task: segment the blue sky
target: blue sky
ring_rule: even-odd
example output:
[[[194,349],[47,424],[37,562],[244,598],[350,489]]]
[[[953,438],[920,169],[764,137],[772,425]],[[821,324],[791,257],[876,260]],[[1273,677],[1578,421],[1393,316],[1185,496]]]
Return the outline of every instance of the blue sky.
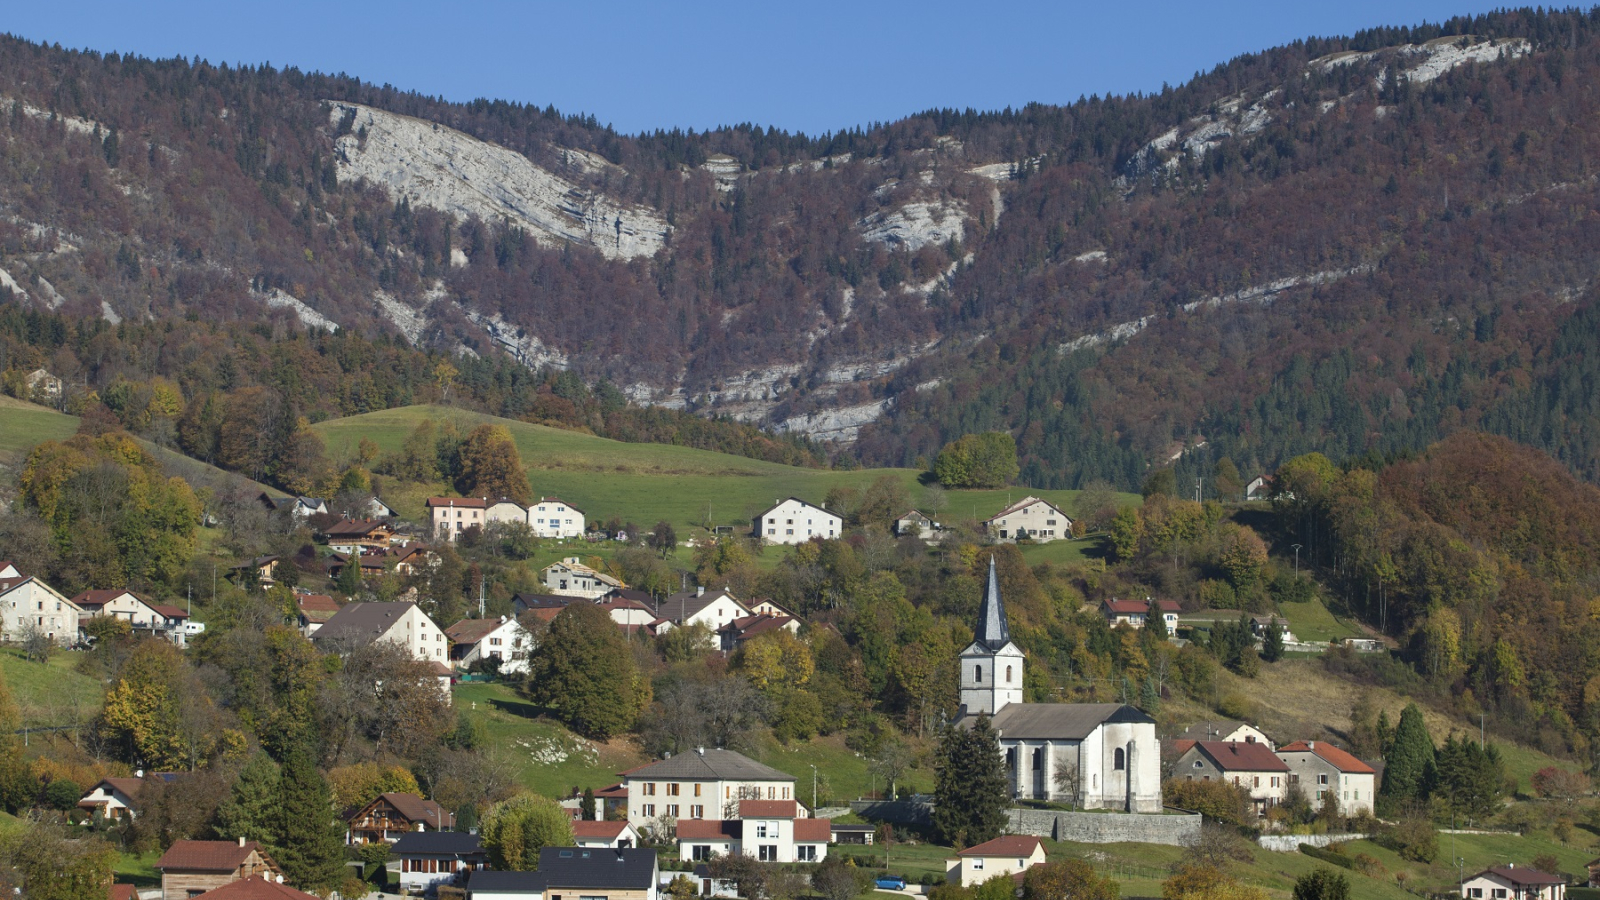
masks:
[[[1336,2],[1015,2],[1010,4],[849,2],[583,2],[281,2],[56,0],[13,4],[0,17],[0,29],[33,40],[158,57],[197,56],[216,62],[263,62],[352,75],[455,100],[486,96],[587,113],[628,133],[660,127],[705,127],[746,121],[815,133],[895,118],[936,106],[994,109],[1034,102],[1067,103],[1082,95],[1156,90],[1235,56],[1311,35],[1347,34],[1369,26],[1411,24],[1490,10],[1501,4],[1471,0],[1340,0]]]

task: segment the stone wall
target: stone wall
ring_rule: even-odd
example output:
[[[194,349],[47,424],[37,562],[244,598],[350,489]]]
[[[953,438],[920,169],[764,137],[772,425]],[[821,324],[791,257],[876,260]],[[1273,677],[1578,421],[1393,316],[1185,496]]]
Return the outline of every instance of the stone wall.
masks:
[[[1199,836],[1201,817],[1197,814],[1137,814],[1106,812],[1072,812],[1015,808],[1008,811],[1008,833],[1031,835],[1055,840],[1088,843],[1137,842],[1184,846]],[[852,801],[851,810],[867,819],[902,825],[928,825],[933,805],[906,801]]]
[[[1324,848],[1334,843],[1364,839],[1369,835],[1362,833],[1336,833],[1334,834],[1299,835],[1260,835],[1257,840],[1261,848],[1274,852],[1297,852],[1300,845],[1305,844],[1320,848]]]

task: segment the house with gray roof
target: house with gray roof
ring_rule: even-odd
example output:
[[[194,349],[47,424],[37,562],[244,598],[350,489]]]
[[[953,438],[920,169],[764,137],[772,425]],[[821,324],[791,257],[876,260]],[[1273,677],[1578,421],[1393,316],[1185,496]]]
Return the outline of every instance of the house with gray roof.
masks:
[[[659,604],[656,610],[659,620],[655,625],[658,635],[676,627],[703,625],[709,630],[708,645],[720,647],[720,638],[717,633],[736,620],[749,618],[753,611],[726,588],[708,591],[702,586],[692,590],[671,595]]]
[[[1023,702],[1025,654],[1011,639],[995,563],[992,557],[973,642],[960,653],[961,726],[971,727],[980,716],[988,717],[998,736],[1014,798],[1067,802],[1081,809],[1107,809],[1134,812],[1161,812],[1160,747],[1152,717],[1125,704],[1040,704]]]
[[[795,800],[795,777],[731,750],[699,748],[692,752],[676,755],[621,773],[628,798],[628,821],[640,830],[650,830],[658,836],[669,836],[678,820],[738,819],[741,800]]]
[[[352,602],[341,608],[311,636],[312,643],[323,651],[344,654],[380,641],[397,644],[417,660],[432,664],[432,671],[448,699],[451,671],[447,664],[450,657],[450,643],[443,629],[439,628],[414,602]]]
[[[538,872],[474,871],[466,883],[467,900],[551,900],[566,895],[596,900],[658,900],[660,876],[656,850],[567,847],[546,847],[541,850]]]

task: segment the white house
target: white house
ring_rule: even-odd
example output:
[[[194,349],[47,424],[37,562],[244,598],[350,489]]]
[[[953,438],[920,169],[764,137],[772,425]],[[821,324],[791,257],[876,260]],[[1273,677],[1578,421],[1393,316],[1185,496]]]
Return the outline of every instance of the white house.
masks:
[[[528,508],[513,500],[506,498],[490,501],[485,498],[485,524],[506,523],[528,523]]]
[[[9,642],[20,641],[31,632],[37,631],[61,646],[71,646],[77,640],[82,610],[69,599],[34,576],[0,579],[0,639]]]
[[[437,538],[453,542],[462,531],[475,526],[481,528],[487,524],[487,501],[483,498],[463,498],[431,497],[424,502],[430,516],[430,531]]]
[[[1464,880],[1460,886],[1460,897],[1478,900],[1565,900],[1566,886],[1564,878],[1531,868],[1509,864],[1502,866],[1494,866]]]
[[[702,585],[691,592],[682,592],[671,595],[657,607],[658,617],[665,621],[657,625],[658,633],[663,633],[671,628],[698,625],[705,626],[709,632],[707,643],[712,646],[720,646],[719,631],[736,620],[748,618],[753,612],[726,589],[708,592]]]
[[[543,538],[562,538],[581,537],[585,532],[586,520],[583,512],[571,504],[555,497],[542,497],[528,508],[528,522],[536,536]]]
[[[1080,809],[1109,809],[1133,812],[1161,811],[1160,750],[1153,719],[1134,707],[1121,704],[1044,704],[1023,702],[1025,654],[1011,640],[994,562],[991,558],[987,590],[980,607],[975,639],[960,655],[961,726],[970,727],[978,715],[991,715],[1015,798],[1066,801]]]
[[[1072,536],[1072,521],[1063,511],[1048,502],[1037,497],[1029,496],[1007,507],[983,523],[990,536],[1006,543],[1025,537],[1043,543]]]
[[[1273,741],[1259,729],[1247,723],[1231,720],[1206,720],[1192,724],[1174,737],[1179,740],[1260,743],[1271,749],[1275,748]]]
[[[1180,605],[1175,601],[1167,600],[1153,601],[1148,598],[1144,600],[1128,600],[1106,599],[1102,605],[1102,614],[1112,628],[1125,623],[1136,630],[1144,627],[1148,618],[1152,604],[1156,606],[1169,637],[1175,636],[1179,621]]]
[[[466,619],[449,626],[444,633],[450,644],[449,654],[452,664],[459,670],[467,669],[480,659],[499,659],[498,671],[505,674],[519,674],[526,671],[532,647],[532,638],[515,618],[502,616],[496,619]]]
[[[135,630],[152,631],[165,622],[165,618],[152,605],[131,591],[121,590],[88,590],[73,597],[71,601],[81,609],[80,624],[88,619],[103,617],[121,619],[128,622]]]
[[[794,800],[794,777],[730,750],[700,748],[695,751],[668,758],[621,773],[627,794],[628,821],[637,828],[654,830],[659,834],[670,829],[671,823],[686,820],[726,819],[739,818],[739,801],[752,799],[775,800]]]
[[[677,839],[680,861],[706,862],[717,855],[742,854],[767,862],[818,862],[826,857],[831,834],[831,820],[806,817],[804,808],[794,801],[772,800],[744,800],[739,802],[739,817],[734,819],[708,820],[678,820]]]
[[[571,823],[575,846],[587,848],[608,848],[619,849],[640,846],[642,840],[639,833],[630,822],[620,821],[579,820]]]
[[[0,580],[19,579],[22,577],[21,572],[9,561],[0,561]]]
[[[1270,476],[1258,475],[1248,482],[1245,489],[1245,500],[1250,501],[1265,500],[1270,499],[1274,486],[1273,480]]]
[[[895,520],[895,532],[897,536],[906,537],[931,537],[938,526],[931,518],[912,508]]]
[[[1045,849],[1039,838],[1030,836],[1003,835],[992,840],[958,852],[956,857],[946,860],[948,882],[965,887],[975,886],[997,876],[1018,874],[1047,861]]]
[[[1297,741],[1278,748],[1277,755],[1290,769],[1290,784],[1298,784],[1306,797],[1316,806],[1321,806],[1325,794],[1331,791],[1344,815],[1373,814],[1376,787],[1376,770],[1346,751],[1324,741]]]
[[[137,796],[144,779],[139,777],[113,777],[103,779],[79,799],[77,807],[112,821],[131,820],[137,816]]]
[[[620,579],[600,572],[580,562],[579,556],[565,558],[541,570],[541,580],[551,595],[578,597],[595,600],[608,594],[617,589],[627,587]]]
[[[1180,754],[1174,766],[1173,778],[1189,781],[1219,781],[1234,784],[1246,789],[1259,815],[1285,800],[1291,768],[1265,744],[1249,742],[1194,741],[1191,746],[1183,740],[1175,745]]]
[[[837,538],[842,533],[842,520],[839,516],[794,497],[789,497],[762,513],[755,520],[754,534],[768,544],[796,544],[803,543],[815,537],[829,539]]]
[[[354,602],[344,605],[310,637],[318,647],[339,652],[347,652],[377,641],[387,641],[402,646],[419,661],[442,663],[449,659],[449,643],[444,632],[413,602]]]

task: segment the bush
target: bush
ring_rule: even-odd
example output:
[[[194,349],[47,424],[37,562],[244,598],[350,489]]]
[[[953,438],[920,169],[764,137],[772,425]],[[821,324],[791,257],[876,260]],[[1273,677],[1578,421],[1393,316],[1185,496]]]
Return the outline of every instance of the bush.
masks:
[[[1320,848],[1302,842],[1299,846],[1299,851],[1303,854],[1311,857],[1346,869],[1354,870],[1358,867],[1356,861],[1342,854],[1324,848]]]
[[[68,811],[76,808],[76,804],[84,792],[76,783],[69,779],[62,778],[53,780],[46,786],[44,793],[44,800],[46,805],[57,810]]]

